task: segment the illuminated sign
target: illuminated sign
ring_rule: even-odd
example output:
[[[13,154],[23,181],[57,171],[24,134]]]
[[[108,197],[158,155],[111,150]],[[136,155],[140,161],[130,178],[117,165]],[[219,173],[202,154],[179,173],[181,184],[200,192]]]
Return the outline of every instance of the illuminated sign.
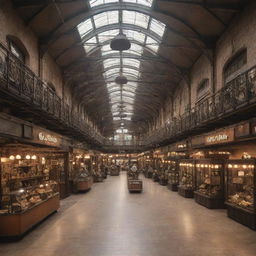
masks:
[[[48,142],[56,144],[58,141],[58,139],[56,137],[49,134],[46,134],[42,132],[41,131],[38,135],[39,140],[42,141]]]
[[[234,130],[232,129],[228,129],[230,130],[225,130],[221,132],[217,132],[211,135],[206,136],[205,139],[205,143],[209,145],[210,144],[218,144],[223,143],[230,142],[234,140]]]

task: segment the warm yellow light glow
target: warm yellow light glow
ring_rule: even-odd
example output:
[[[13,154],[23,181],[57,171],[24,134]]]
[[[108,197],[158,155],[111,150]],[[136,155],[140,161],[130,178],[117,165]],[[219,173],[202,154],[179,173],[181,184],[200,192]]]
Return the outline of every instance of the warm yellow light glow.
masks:
[[[27,160],[31,159],[31,156],[30,155],[26,155],[25,157]]]
[[[15,160],[15,157],[16,156],[12,155],[8,158],[11,160]]]
[[[16,159],[20,160],[21,158],[21,156],[20,155],[16,155]]]

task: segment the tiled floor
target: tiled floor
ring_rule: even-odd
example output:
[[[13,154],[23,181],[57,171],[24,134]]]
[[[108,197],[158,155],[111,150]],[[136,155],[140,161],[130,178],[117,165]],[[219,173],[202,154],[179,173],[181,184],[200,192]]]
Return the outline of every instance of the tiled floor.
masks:
[[[125,173],[118,177],[110,177],[102,183],[95,184],[92,190],[88,194],[73,195],[62,202],[63,206],[61,210],[44,222],[19,242],[6,244],[0,244],[0,256],[109,256],[256,256],[256,232],[253,231],[226,217],[226,210],[209,210],[197,204],[191,199],[186,199],[150,180],[144,178],[144,192],[140,194],[128,194]]]

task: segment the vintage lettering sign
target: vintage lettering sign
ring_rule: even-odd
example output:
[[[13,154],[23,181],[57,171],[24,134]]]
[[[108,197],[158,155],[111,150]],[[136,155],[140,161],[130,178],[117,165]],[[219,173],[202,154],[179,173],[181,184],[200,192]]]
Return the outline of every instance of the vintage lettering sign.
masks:
[[[34,141],[37,143],[52,146],[57,146],[57,147],[61,145],[62,139],[61,141],[61,136],[58,136],[57,134],[50,132],[49,131],[36,128],[34,131]]]
[[[210,134],[205,137],[205,144],[209,145],[216,144],[226,143],[234,141],[234,129],[232,128],[233,129],[229,129],[213,133],[214,134]]]

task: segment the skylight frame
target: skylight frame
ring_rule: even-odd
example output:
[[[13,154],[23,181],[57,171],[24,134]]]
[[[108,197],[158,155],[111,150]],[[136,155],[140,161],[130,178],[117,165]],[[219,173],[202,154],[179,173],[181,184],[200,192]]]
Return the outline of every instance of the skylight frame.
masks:
[[[108,11],[97,14],[92,17],[92,18],[94,22],[96,30],[97,29],[107,25],[117,24],[119,21],[119,12],[116,10],[111,10],[113,11]]]

